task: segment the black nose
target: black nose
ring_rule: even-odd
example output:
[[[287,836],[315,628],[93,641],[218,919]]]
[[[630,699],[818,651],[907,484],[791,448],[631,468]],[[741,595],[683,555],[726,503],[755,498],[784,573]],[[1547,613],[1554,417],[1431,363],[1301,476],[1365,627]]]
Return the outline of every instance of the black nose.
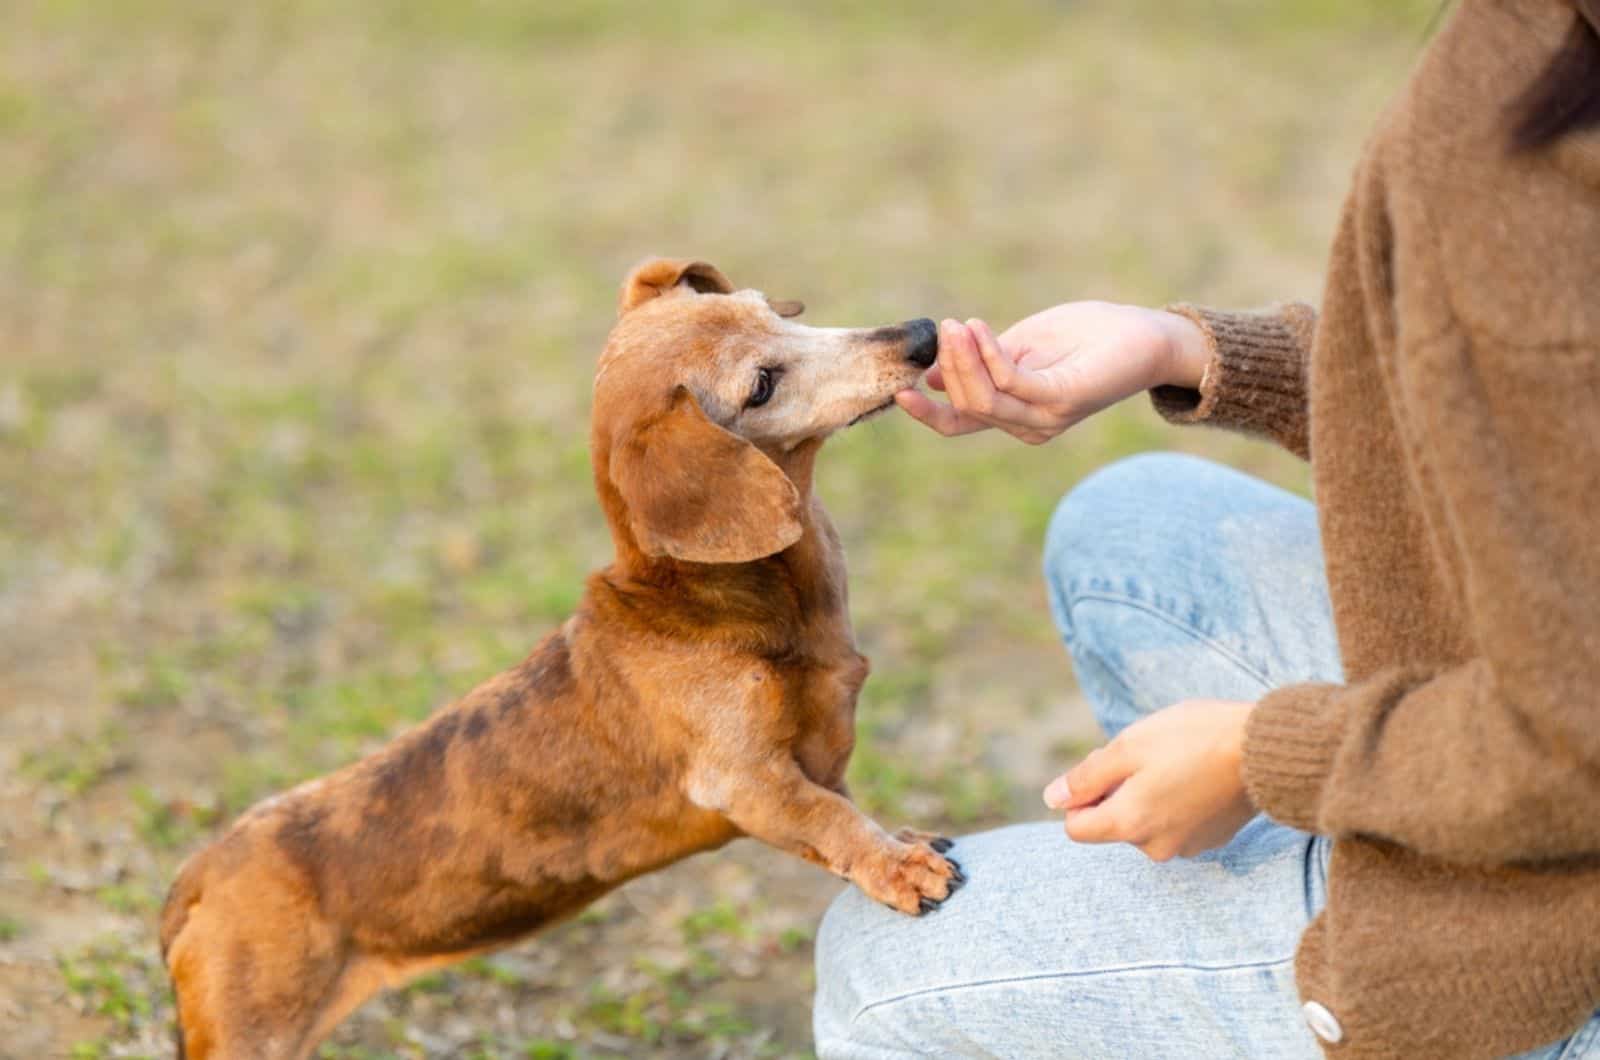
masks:
[[[933,365],[937,357],[938,347],[938,330],[934,322],[926,317],[906,322],[903,326],[908,335],[907,358],[914,364],[922,368],[927,368]]]

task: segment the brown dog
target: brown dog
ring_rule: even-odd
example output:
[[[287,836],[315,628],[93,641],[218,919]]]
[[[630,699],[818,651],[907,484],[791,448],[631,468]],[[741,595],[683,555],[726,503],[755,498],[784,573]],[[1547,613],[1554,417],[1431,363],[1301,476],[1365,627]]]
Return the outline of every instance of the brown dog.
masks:
[[[853,743],[854,702],[869,667],[852,642],[841,544],[811,489],[814,458],[825,436],[887,406],[935,360],[937,332],[927,319],[875,330],[815,329],[787,321],[800,307],[734,288],[717,269],[700,262],[649,260],[629,276],[595,382],[591,443],[596,487],[615,542],[615,562],[591,576],[577,612],[524,660],[362,761],[259,804],[182,868],[161,916],[161,945],[178,1001],[180,1052],[194,1058],[302,1058],[369,995],[432,968],[512,942],[566,916],[631,878],[748,834],[828,868],[879,901],[912,915],[934,908],[963,882],[945,841],[917,832],[889,836],[847,800],[842,780]]]

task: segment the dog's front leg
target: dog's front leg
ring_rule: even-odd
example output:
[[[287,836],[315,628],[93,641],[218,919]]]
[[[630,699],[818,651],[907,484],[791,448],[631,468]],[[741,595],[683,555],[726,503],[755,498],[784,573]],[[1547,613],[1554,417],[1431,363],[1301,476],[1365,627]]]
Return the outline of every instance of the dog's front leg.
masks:
[[[934,909],[965,882],[958,866],[935,849],[936,839],[909,841],[889,835],[843,796],[811,782],[792,759],[782,757],[755,771],[730,765],[701,769],[691,776],[688,796],[699,805],[722,813],[743,832],[813,862],[854,883],[871,898],[913,916]]]

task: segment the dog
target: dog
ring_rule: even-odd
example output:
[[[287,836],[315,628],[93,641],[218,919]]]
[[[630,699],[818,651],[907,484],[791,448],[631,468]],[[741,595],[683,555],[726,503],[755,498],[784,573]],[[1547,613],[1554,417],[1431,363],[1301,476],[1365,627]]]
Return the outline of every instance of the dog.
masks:
[[[536,933],[632,878],[747,835],[814,862],[900,912],[917,916],[935,908],[965,882],[944,838],[906,829],[891,836],[850,802],[843,778],[854,741],[854,703],[870,667],[853,642],[841,543],[812,489],[814,461],[826,436],[891,406],[895,391],[915,384],[937,355],[937,329],[926,319],[875,329],[810,328],[793,321],[802,306],[734,287],[718,269],[701,261],[651,259],[631,271],[597,369],[590,436],[595,486],[614,541],[614,562],[590,576],[576,612],[520,662],[360,761],[256,805],[181,868],[161,914],[160,943],[177,1002],[179,1057],[266,1060],[308,1057],[337,1024],[379,989]]]

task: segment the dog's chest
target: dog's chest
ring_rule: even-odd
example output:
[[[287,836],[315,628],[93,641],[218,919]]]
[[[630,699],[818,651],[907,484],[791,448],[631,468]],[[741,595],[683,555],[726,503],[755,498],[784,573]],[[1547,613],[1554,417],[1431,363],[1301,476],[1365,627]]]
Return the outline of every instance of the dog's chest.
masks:
[[[842,642],[837,651],[814,659],[805,667],[803,680],[789,683],[790,712],[797,731],[794,746],[795,757],[812,781],[835,788],[841,780],[854,743],[855,702],[868,673],[868,661],[847,642]]]
[[[801,580],[799,626],[803,631],[798,647],[798,680],[789,681],[789,710],[798,730],[794,752],[804,771],[816,782],[831,787],[839,786],[854,743],[855,703],[869,671],[869,660],[856,649],[848,611],[845,566],[837,538],[825,521],[823,532],[812,539],[816,547],[809,557],[807,576]]]

